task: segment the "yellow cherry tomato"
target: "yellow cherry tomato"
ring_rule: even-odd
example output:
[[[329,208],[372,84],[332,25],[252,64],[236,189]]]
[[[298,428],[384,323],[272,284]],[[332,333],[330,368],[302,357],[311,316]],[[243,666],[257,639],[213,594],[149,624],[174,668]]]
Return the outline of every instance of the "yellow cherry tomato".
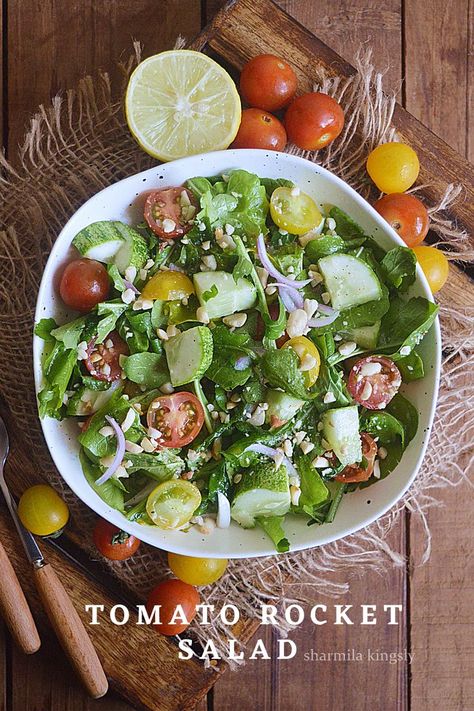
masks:
[[[308,195],[297,188],[279,187],[272,194],[270,202],[270,208],[271,216],[276,225],[280,228],[297,235],[303,234],[318,226],[321,222],[322,216],[314,200]]]
[[[444,253],[434,247],[428,246],[416,246],[413,250],[431,289],[432,293],[435,293],[441,289],[447,281],[449,272],[449,263]]]
[[[61,531],[67,523],[69,518],[69,510],[67,505],[60,497],[53,488],[47,485],[35,485],[25,491],[21,497],[18,504],[18,514],[23,526],[33,534],[41,536],[50,536]]]
[[[174,575],[182,581],[195,586],[207,585],[216,582],[224,573],[228,563],[227,559],[202,558],[198,558],[172,553],[168,553],[168,563],[170,568]]]
[[[318,377],[320,368],[320,355],[318,349],[312,341],[304,336],[298,336],[288,340],[283,344],[282,349],[291,347],[297,354],[300,360],[300,364],[305,368],[309,360],[310,364],[312,359],[316,362],[307,369],[303,370],[303,374],[306,386],[309,388],[315,383]]]
[[[168,301],[180,300],[194,293],[194,285],[190,278],[183,273],[177,271],[167,270],[165,271],[160,271],[151,277],[144,287],[141,294],[142,298],[151,300],[156,299]]]
[[[199,489],[189,481],[180,479],[171,479],[160,484],[152,491],[147,500],[146,507],[147,512],[154,524],[163,529],[177,529],[189,522],[201,502],[201,495]]]
[[[401,193],[409,189],[417,179],[420,167],[418,157],[415,151],[406,144],[398,142],[391,142],[377,146],[368,157],[366,167],[370,177],[377,187],[384,193]]]

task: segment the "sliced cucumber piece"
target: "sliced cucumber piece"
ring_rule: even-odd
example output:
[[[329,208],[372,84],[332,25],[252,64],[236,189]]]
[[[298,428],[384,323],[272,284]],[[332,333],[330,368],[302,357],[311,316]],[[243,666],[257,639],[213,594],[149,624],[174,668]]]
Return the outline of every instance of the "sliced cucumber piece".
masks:
[[[115,263],[120,272],[124,274],[125,270],[130,266],[135,267],[137,270],[142,268],[148,259],[148,246],[144,237],[134,229],[123,223],[119,222],[115,222],[116,227],[123,239],[123,243],[115,257]]]
[[[91,224],[80,231],[74,238],[72,243],[82,256],[105,263],[109,263],[113,262],[115,256],[122,246],[124,242],[124,238],[116,226],[119,223],[108,221],[100,221]]]
[[[277,418],[283,422],[287,422],[293,418],[297,411],[301,408],[305,401],[302,400],[290,395],[283,391],[269,389],[266,394],[265,398],[269,408],[266,411],[266,421],[271,424],[272,418]]]
[[[193,279],[197,297],[201,305],[207,312],[210,319],[215,319],[252,308],[256,302],[256,288],[249,280],[240,277],[236,282],[231,273],[217,271],[194,273]]]
[[[205,326],[197,326],[181,333],[165,342],[164,346],[172,385],[177,387],[201,378],[212,362],[213,350],[213,341],[211,331]]]
[[[373,270],[363,261],[355,256],[344,254],[333,254],[319,260],[318,265],[323,276],[326,287],[330,295],[333,309],[342,310],[382,298],[382,290],[380,282]]]
[[[374,323],[373,325],[350,329],[340,332],[344,337],[353,341],[362,349],[373,350],[376,348],[381,324],[380,320]]]
[[[77,391],[68,401],[66,412],[67,416],[88,416],[95,413],[109,401],[116,388],[112,387],[101,391],[89,389],[85,387],[81,387]]]
[[[359,425],[359,418],[357,406],[349,406],[347,407],[327,410],[321,417],[323,425],[323,435],[343,466],[362,461],[362,452]]]
[[[283,464],[277,469],[271,461],[243,471],[242,479],[238,486],[231,508],[231,517],[244,528],[255,527],[255,517],[283,516],[289,511],[291,503],[287,470]]]

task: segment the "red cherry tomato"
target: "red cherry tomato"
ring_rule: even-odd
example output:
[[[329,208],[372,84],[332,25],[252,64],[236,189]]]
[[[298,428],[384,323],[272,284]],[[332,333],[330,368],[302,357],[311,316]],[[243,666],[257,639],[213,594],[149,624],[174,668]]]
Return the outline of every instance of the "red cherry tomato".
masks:
[[[403,193],[392,193],[384,196],[377,201],[374,206],[378,213],[386,220],[405,242],[408,247],[414,247],[420,244],[425,238],[429,228],[430,220],[427,209],[419,199],[412,195]]]
[[[84,258],[72,261],[66,267],[61,277],[59,289],[61,298],[66,305],[78,311],[85,313],[91,310],[99,303],[106,300],[109,294],[110,288],[110,281],[106,270],[100,262]]]
[[[102,344],[95,345],[95,338],[90,342],[87,349],[88,356],[85,362],[86,367],[92,376],[98,380],[110,382],[117,380],[121,377],[120,355],[129,355],[129,350],[127,344],[120,336],[116,330],[110,333]]]
[[[361,465],[357,464],[347,465],[335,478],[336,481],[347,483],[356,483],[366,481],[369,479],[373,472],[375,460],[377,453],[377,445],[373,438],[367,433],[361,432],[362,453],[367,463],[367,467],[365,468]]]
[[[326,146],[339,136],[344,126],[344,114],[342,108],[332,97],[320,92],[311,92],[296,98],[290,105],[285,116],[285,125],[289,140],[294,143],[300,148],[307,150],[317,150]]]
[[[93,541],[99,553],[110,560],[117,561],[125,560],[133,556],[140,546],[140,540],[120,529],[114,525],[103,519],[99,519],[96,524],[93,533]]]
[[[175,239],[184,235],[191,229],[196,211],[197,205],[193,193],[185,187],[172,187],[154,191],[147,196],[144,208],[144,218],[151,230],[160,237],[168,240]]]
[[[243,110],[240,127],[231,148],[256,148],[266,150],[283,150],[287,142],[287,137],[285,129],[282,123],[273,115],[256,108],[252,108]]]
[[[148,426],[157,429],[161,434],[159,444],[166,447],[179,448],[189,444],[199,434],[204,422],[204,412],[201,404],[196,396],[189,392],[183,391],[170,395],[157,397],[150,404],[147,415]]]
[[[350,372],[348,382],[348,390],[355,401],[368,409],[375,410],[385,408],[399,390],[402,380],[400,371],[392,360],[384,356],[368,356],[356,362]]]
[[[297,78],[291,66],[284,60],[274,55],[264,54],[253,58],[244,66],[240,78],[240,92],[245,101],[251,106],[271,111],[276,111],[286,106],[295,94],[297,86]]]
[[[196,608],[200,601],[200,596],[195,587],[177,579],[171,579],[158,584],[150,593],[146,605],[148,614],[151,614],[155,605],[160,607],[160,623],[154,624],[154,628],[160,633],[167,636],[172,636],[182,633],[189,625],[196,615]],[[180,605],[188,623],[178,622],[170,623],[178,605]]]

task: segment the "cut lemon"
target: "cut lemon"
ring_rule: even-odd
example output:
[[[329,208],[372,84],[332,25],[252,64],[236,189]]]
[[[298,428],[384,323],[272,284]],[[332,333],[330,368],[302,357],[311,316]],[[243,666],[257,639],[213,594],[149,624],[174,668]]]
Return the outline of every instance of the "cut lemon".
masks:
[[[126,117],[131,132],[142,148],[151,155],[163,161],[168,161],[190,155],[227,148],[234,139],[240,125],[241,113],[241,103],[235,84],[227,72],[213,60],[204,54],[189,50],[172,50],[155,55],[141,62],[131,75],[127,89],[125,103]]]

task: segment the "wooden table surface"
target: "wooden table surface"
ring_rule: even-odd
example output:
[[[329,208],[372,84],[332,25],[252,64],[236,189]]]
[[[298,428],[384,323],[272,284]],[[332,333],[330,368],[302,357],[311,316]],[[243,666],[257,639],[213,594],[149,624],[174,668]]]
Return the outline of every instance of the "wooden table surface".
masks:
[[[469,489],[444,492],[445,507],[430,510],[429,521],[433,536],[431,560],[426,566],[392,570],[385,578],[369,574],[354,582],[345,604],[405,604],[404,624],[398,627],[354,627],[304,626],[293,635],[301,654],[294,661],[250,661],[239,674],[226,673],[206,700],[208,710],[226,711],[237,706],[244,709],[302,711],[317,709],[408,711],[466,711],[474,709],[474,624],[471,617],[474,598],[474,558],[465,542],[474,514],[474,501]],[[178,32],[191,39],[223,3],[216,0],[3,0],[0,20],[2,49],[0,56],[2,91],[1,132],[10,157],[22,136],[29,115],[59,90],[74,86],[80,77],[99,68],[114,72],[115,60],[129,56],[132,38],[142,41],[146,55],[171,47]],[[473,106],[474,89],[473,52],[474,0],[371,0],[279,0],[279,4],[351,63],[361,43],[372,47],[375,66],[386,70],[385,87],[398,89],[399,99],[405,107],[464,156],[474,159]],[[55,640],[46,640],[40,653],[29,659],[20,654],[0,627],[0,711],[76,711],[96,708],[105,711],[132,711],[128,704],[111,695],[96,703],[87,699],[64,661]],[[378,664],[374,662],[304,662],[301,653],[313,648],[323,651],[409,650],[414,655],[413,664]],[[407,513],[391,535],[391,543],[410,560],[419,558],[424,538],[419,524]],[[274,649],[276,635],[269,630],[259,635]]]

